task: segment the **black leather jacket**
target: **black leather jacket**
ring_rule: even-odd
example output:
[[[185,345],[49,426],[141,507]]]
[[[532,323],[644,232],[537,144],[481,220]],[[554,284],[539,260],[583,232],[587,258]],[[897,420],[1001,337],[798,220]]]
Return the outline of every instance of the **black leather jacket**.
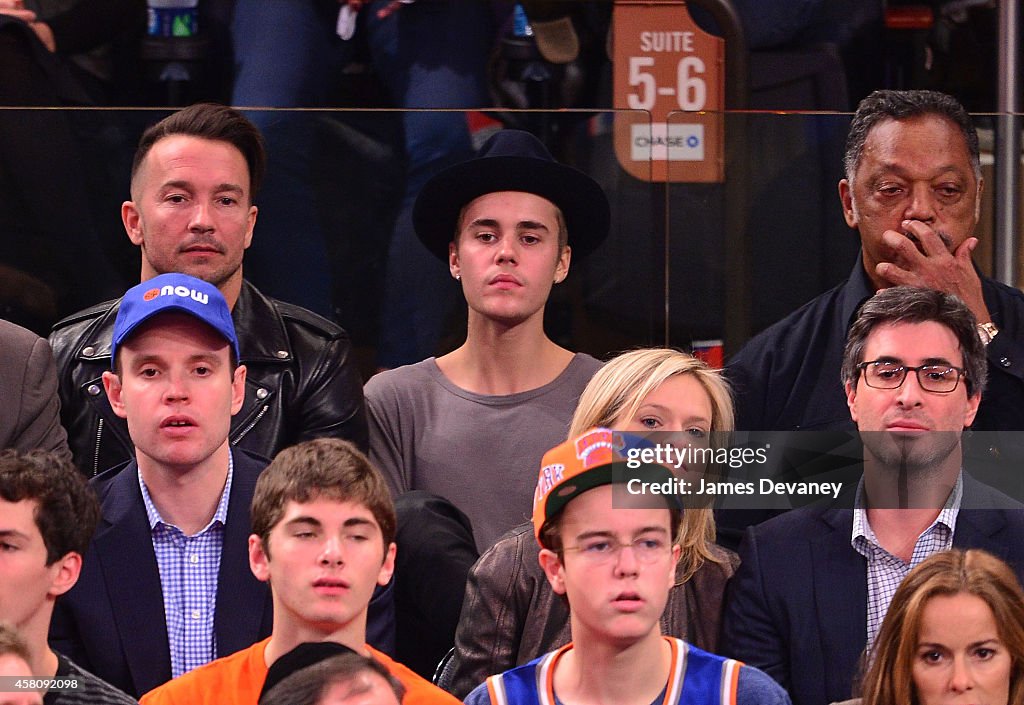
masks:
[[[270,458],[283,448],[314,437],[337,437],[349,440],[365,451],[368,435],[361,379],[353,359],[350,340],[344,329],[305,309],[266,297],[246,281],[232,312],[243,364],[247,367],[245,400],[241,409],[231,420],[230,445]],[[50,337],[58,372],[62,419],[77,466],[89,477],[135,457],[125,420],[115,415],[103,390],[102,373],[110,368],[110,342],[120,299],[86,309],[57,323]]]

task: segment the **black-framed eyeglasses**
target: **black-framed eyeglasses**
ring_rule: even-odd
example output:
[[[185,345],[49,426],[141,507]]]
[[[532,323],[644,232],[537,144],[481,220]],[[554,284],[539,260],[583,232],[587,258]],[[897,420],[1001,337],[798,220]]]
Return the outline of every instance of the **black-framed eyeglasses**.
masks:
[[[916,366],[908,366],[893,361],[876,360],[859,363],[856,367],[862,372],[865,383],[872,388],[889,390],[901,387],[910,371],[915,372],[921,388],[929,392],[943,394],[951,393],[956,390],[961,377],[965,375],[965,370],[951,365],[939,364]]]

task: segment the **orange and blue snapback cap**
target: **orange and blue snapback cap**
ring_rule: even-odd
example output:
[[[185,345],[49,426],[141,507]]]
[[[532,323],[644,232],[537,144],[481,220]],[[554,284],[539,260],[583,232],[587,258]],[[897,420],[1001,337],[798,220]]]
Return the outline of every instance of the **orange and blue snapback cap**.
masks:
[[[584,492],[606,484],[625,483],[635,478],[645,482],[659,483],[674,478],[672,471],[664,465],[633,461],[629,468],[630,450],[654,447],[649,440],[638,435],[602,428],[594,428],[549,450],[543,457],[535,493],[532,518],[535,537],[539,538],[543,525],[561,511],[569,501]],[[682,509],[679,496],[663,494],[662,498],[674,502]]]

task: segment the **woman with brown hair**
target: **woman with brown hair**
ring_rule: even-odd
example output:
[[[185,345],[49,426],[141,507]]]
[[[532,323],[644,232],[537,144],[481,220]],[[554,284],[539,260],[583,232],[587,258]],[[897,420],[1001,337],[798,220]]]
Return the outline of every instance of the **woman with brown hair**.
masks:
[[[988,705],[1024,704],[1024,593],[1013,572],[1003,561],[980,549],[944,551],[930,556],[911,571],[897,589],[871,653],[872,661],[863,683],[863,705],[933,705],[959,703],[984,703]]]

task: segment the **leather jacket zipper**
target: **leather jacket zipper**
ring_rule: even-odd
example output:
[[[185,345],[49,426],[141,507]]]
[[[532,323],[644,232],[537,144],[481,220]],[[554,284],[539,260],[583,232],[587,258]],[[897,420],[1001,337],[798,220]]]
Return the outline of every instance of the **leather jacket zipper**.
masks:
[[[96,476],[98,473],[98,466],[100,454],[101,441],[103,432],[104,422],[104,418],[99,418],[97,427],[94,454],[94,459],[92,471],[92,476]]]
[[[236,435],[234,439],[231,440],[231,445],[237,445],[252,429],[269,410],[269,405],[265,405],[260,411],[257,416]]]

